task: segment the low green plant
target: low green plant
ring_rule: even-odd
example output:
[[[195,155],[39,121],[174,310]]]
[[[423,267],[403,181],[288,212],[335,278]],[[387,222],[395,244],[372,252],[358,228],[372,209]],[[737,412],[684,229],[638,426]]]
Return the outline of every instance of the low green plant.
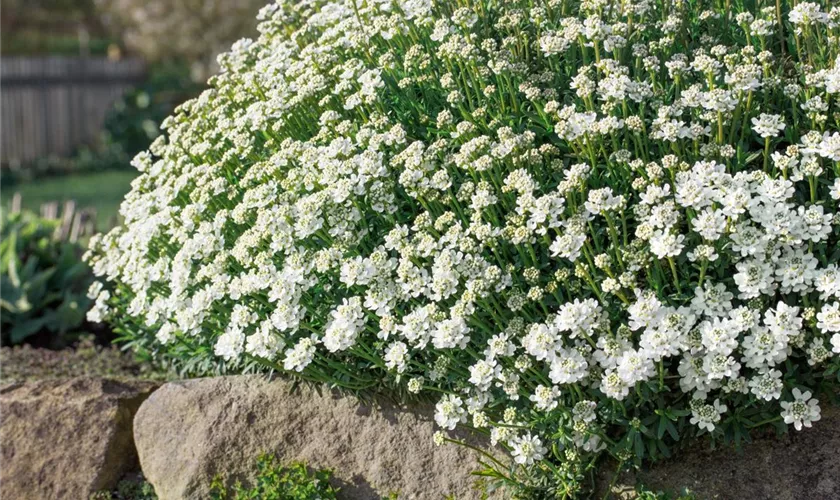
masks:
[[[636,487],[635,493],[637,500],[699,500],[697,496],[689,490],[685,489],[678,493],[658,491],[654,491],[646,488],[646,487],[640,485]]]
[[[56,239],[55,235],[59,222],[40,218],[29,212],[4,214],[0,223],[0,310],[2,314],[2,341],[4,345],[21,344],[37,334],[49,334],[49,346],[62,347],[74,338],[72,333],[83,323],[91,302],[86,293],[92,281],[91,269],[81,259],[81,250],[77,245]]]
[[[157,500],[158,498],[152,485],[144,479],[142,475],[138,475],[138,477],[132,477],[124,479],[119,482],[114,490],[104,490],[93,493],[88,500]]]
[[[257,461],[258,472],[252,487],[247,487],[238,481],[231,490],[227,488],[221,476],[216,476],[211,485],[211,499],[216,500],[247,500],[251,499],[270,500],[322,500],[335,499],[338,490],[328,484],[333,472],[326,470],[310,471],[302,462],[296,462],[286,466],[278,465],[273,456],[265,454],[259,457]]]

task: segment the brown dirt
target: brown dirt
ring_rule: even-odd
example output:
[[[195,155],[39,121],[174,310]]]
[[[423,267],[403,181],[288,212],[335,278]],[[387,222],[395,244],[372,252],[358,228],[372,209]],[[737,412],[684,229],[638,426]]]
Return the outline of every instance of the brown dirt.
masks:
[[[639,482],[652,489],[676,492],[686,488],[696,494],[698,499],[735,500],[840,500],[840,408],[824,408],[822,418],[812,428],[799,431],[792,430],[784,437],[767,436],[758,438],[743,447],[741,453],[731,449],[709,450],[696,446],[679,454],[669,461],[659,463],[634,474],[626,473],[620,476],[613,498],[633,499],[632,486]],[[611,474],[604,474],[601,483],[603,493],[612,478]]]

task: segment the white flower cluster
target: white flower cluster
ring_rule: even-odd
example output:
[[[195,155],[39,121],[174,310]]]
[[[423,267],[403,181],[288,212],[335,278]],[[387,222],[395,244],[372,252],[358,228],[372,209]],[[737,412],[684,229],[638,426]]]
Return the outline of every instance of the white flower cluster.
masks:
[[[434,420],[445,430],[464,423],[485,431],[525,467],[566,446],[568,458],[605,449],[625,460],[637,451],[642,420],[668,414],[719,435],[721,425],[745,429],[761,419],[808,427],[820,414],[805,382],[837,365],[840,352],[840,131],[836,106],[840,92],[840,10],[802,1],[786,11],[782,49],[775,8],[754,13],[721,12],[705,1],[669,10],[670,2],[549,1],[539,6],[520,1],[455,4],[425,0],[375,1],[320,0],[272,4],[262,10],[259,39],[241,41],[219,59],[223,70],[200,97],[185,104],[165,123],[167,134],[133,162],[142,173],[120,209],[126,223],[91,244],[94,272],[116,285],[98,304],[97,314],[130,324],[139,344],[156,335],[158,349],[198,357],[212,351],[236,370],[252,362],[352,389],[407,382],[409,391],[443,392]]]

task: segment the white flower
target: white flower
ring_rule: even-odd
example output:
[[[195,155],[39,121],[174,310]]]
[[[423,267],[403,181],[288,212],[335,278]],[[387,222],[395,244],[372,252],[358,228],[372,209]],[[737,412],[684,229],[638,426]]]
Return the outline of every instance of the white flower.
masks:
[[[570,332],[569,338],[575,338],[580,335],[584,336],[588,336],[596,325],[601,315],[601,308],[597,301],[593,299],[586,299],[582,301],[575,299],[574,302],[563,304],[558,311],[554,324],[555,328],[561,332]]]
[[[730,355],[738,344],[737,337],[739,332],[733,321],[716,317],[711,321],[704,321],[699,326],[703,346],[710,352],[726,355]]]
[[[268,359],[273,359],[273,358],[282,345],[282,340],[272,333],[272,329],[270,321],[265,321],[258,330],[246,338],[245,351],[252,355]]]
[[[777,268],[775,272],[777,279],[780,283],[782,293],[801,292],[808,290],[814,277],[816,268],[819,264],[818,260],[804,249],[794,249],[786,246],[781,257],[776,264]]]
[[[155,336],[158,341],[162,344],[166,344],[171,341],[174,337],[174,332],[175,328],[173,324],[168,322],[161,326]]]
[[[589,192],[587,201],[585,203],[585,207],[590,213],[597,214],[605,214],[611,211],[619,210],[623,208],[625,203],[624,197],[620,195],[614,196],[611,188],[603,188],[601,189],[593,190]]]
[[[508,443],[511,448],[511,453],[516,463],[528,466],[541,460],[544,456],[547,450],[543,445],[539,438],[528,433],[523,436],[517,436],[512,438]]]
[[[215,355],[223,357],[227,361],[238,359],[244,349],[245,334],[238,328],[229,328],[217,339],[214,350]]]
[[[714,262],[718,259],[719,255],[714,247],[710,245],[698,245],[694,250],[687,252],[687,256],[691,262],[702,261]]]
[[[481,391],[486,391],[490,386],[494,379],[498,377],[501,372],[501,367],[497,366],[497,362],[494,358],[487,360],[479,360],[469,368],[470,375],[469,382],[476,386]]]
[[[716,241],[724,231],[726,226],[726,218],[721,211],[717,211],[711,208],[706,208],[698,214],[692,221],[692,225],[695,231],[708,241]]]
[[[695,288],[695,296],[691,302],[691,307],[694,312],[699,315],[704,314],[711,317],[726,315],[732,308],[732,304],[733,294],[727,291],[725,284],[721,283],[713,284],[711,280],[707,280],[702,287]]]
[[[705,93],[705,98],[702,102],[702,106],[706,109],[713,111],[722,113],[732,111],[738,105],[738,100],[731,91],[719,88]]]
[[[748,384],[752,393],[757,397],[764,400],[769,401],[780,398],[783,385],[781,378],[782,373],[778,370],[768,370],[753,377],[749,380]]]
[[[833,296],[833,297],[840,298],[840,268],[835,264],[830,264],[815,276],[814,281],[814,286],[821,294],[821,299],[825,300]]]
[[[303,338],[292,348],[285,350],[284,369],[291,371],[302,372],[312,361],[316,351],[315,341],[310,338]]]
[[[405,371],[408,358],[408,349],[405,343],[397,341],[392,343],[387,347],[383,358],[388,369],[396,370],[398,374]]]
[[[633,330],[650,327],[655,327],[665,312],[660,301],[654,293],[643,293],[637,289],[636,294],[636,301],[628,307],[627,311],[629,316],[629,327]]]
[[[509,336],[506,332],[501,334],[497,334],[490,338],[487,343],[488,346],[484,353],[487,358],[506,357],[510,357],[515,353],[516,347],[509,339]]]
[[[821,6],[812,2],[802,2],[795,5],[789,12],[789,19],[791,23],[795,25],[804,24],[824,23],[828,18],[828,14],[821,12]]]
[[[432,342],[437,349],[453,348],[459,347],[464,348],[469,340],[468,335],[470,330],[463,317],[453,317],[439,323],[432,335]]]
[[[436,404],[435,419],[437,425],[446,430],[453,430],[457,424],[466,422],[466,417],[467,413],[463,406],[463,400],[455,395],[447,394]]]
[[[327,326],[323,340],[324,346],[331,352],[346,350],[354,344],[357,336],[364,324],[364,316],[359,297],[355,297],[350,299],[344,299],[343,304],[331,312],[331,319]]]
[[[786,127],[782,120],[782,116],[778,115],[761,113],[760,116],[752,118],[753,128],[761,137],[766,138],[775,137]]]
[[[674,234],[670,232],[663,232],[657,231],[650,240],[651,250],[658,258],[676,257],[681,253],[684,248],[685,235],[681,234]]]
[[[813,422],[820,420],[821,417],[817,399],[812,399],[810,391],[801,392],[797,387],[791,391],[794,398],[793,402],[784,401],[780,403],[783,410],[781,414],[786,424],[793,424],[796,430],[802,430],[803,427],[811,427]]]
[[[423,387],[424,382],[423,377],[415,377],[408,380],[407,385],[407,389],[409,393],[416,394],[420,393]]]
[[[539,361],[553,359],[556,351],[562,344],[555,330],[544,324],[532,324],[528,332],[521,341],[525,351]]]
[[[838,200],[840,200],[840,178],[836,178],[838,179],[835,179],[830,191],[830,195],[833,199]]]
[[[555,384],[569,384],[577,382],[585,377],[588,373],[588,362],[578,350],[574,349],[560,349],[551,361],[549,375],[549,379]]]
[[[764,323],[774,335],[786,338],[794,336],[800,333],[803,321],[799,314],[800,308],[788,305],[781,301],[777,304],[775,309],[768,309],[765,313]]]
[[[832,352],[839,354],[840,354],[840,333],[837,333],[832,336],[830,342],[831,340],[832,348]]]
[[[555,386],[548,387],[541,384],[535,388],[534,393],[529,398],[535,405],[539,409],[545,411],[550,411],[557,407],[558,403],[556,400],[560,393],[560,390]]]
[[[819,155],[836,162],[840,160],[840,133],[835,132],[830,135],[826,131],[819,145]]]
[[[824,304],[816,317],[817,319],[817,327],[825,333],[836,332],[840,332],[840,302],[835,302],[830,304],[828,303]]]
[[[739,297],[742,299],[748,299],[757,297],[762,294],[770,294],[773,289],[774,284],[773,277],[773,269],[768,263],[757,259],[750,259],[750,260],[739,262],[736,266],[737,272],[734,277],[735,282],[740,292]]]
[[[610,398],[621,401],[629,394],[630,387],[616,371],[612,370],[606,370],[602,376],[599,388],[602,392]]]
[[[721,420],[721,415],[727,411],[727,407],[720,403],[719,399],[715,399],[713,404],[702,404],[692,409],[692,416],[689,422],[709,432],[714,431],[715,425]]]
[[[108,304],[111,294],[109,290],[103,290],[100,288],[93,306],[86,314],[86,319],[91,322],[96,323],[102,322],[108,318],[111,310]],[[171,337],[167,331],[162,337],[166,340],[160,341],[165,344]]]
[[[781,362],[787,357],[788,340],[786,336],[779,335],[767,328],[762,328],[758,327],[752,329],[751,333],[745,337],[742,346],[743,346],[744,358],[747,366],[756,369],[765,369]]]
[[[710,381],[716,381],[726,379],[732,379],[737,378],[741,367],[740,363],[737,362],[733,356],[724,354],[717,352],[709,352],[703,358],[703,369]]]
[[[647,380],[654,374],[655,370],[653,360],[650,359],[644,351],[629,349],[618,358],[616,371],[626,385],[632,387],[638,382]]]
[[[587,423],[594,421],[597,417],[596,413],[597,403],[593,401],[579,401],[573,408],[572,413],[575,420]]]
[[[565,258],[573,262],[577,260],[580,255],[580,252],[586,240],[586,236],[582,234],[566,233],[555,240],[549,248],[552,256]]]
[[[562,53],[569,47],[570,43],[565,37],[558,35],[555,31],[542,35],[539,39],[540,48],[546,56],[549,56]]]

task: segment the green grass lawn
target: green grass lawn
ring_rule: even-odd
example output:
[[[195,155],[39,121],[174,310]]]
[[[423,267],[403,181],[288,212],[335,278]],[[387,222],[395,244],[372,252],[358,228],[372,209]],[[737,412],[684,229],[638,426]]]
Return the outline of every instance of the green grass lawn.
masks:
[[[135,170],[115,170],[109,171],[75,174],[24,182],[2,187],[0,195],[3,208],[9,208],[15,191],[22,194],[22,207],[38,213],[42,204],[54,201],[63,202],[71,199],[76,201],[77,209],[92,207],[97,210],[97,227],[101,230],[107,229],[109,221],[117,215],[119,206],[124,196],[130,189],[130,184],[137,174]]]

